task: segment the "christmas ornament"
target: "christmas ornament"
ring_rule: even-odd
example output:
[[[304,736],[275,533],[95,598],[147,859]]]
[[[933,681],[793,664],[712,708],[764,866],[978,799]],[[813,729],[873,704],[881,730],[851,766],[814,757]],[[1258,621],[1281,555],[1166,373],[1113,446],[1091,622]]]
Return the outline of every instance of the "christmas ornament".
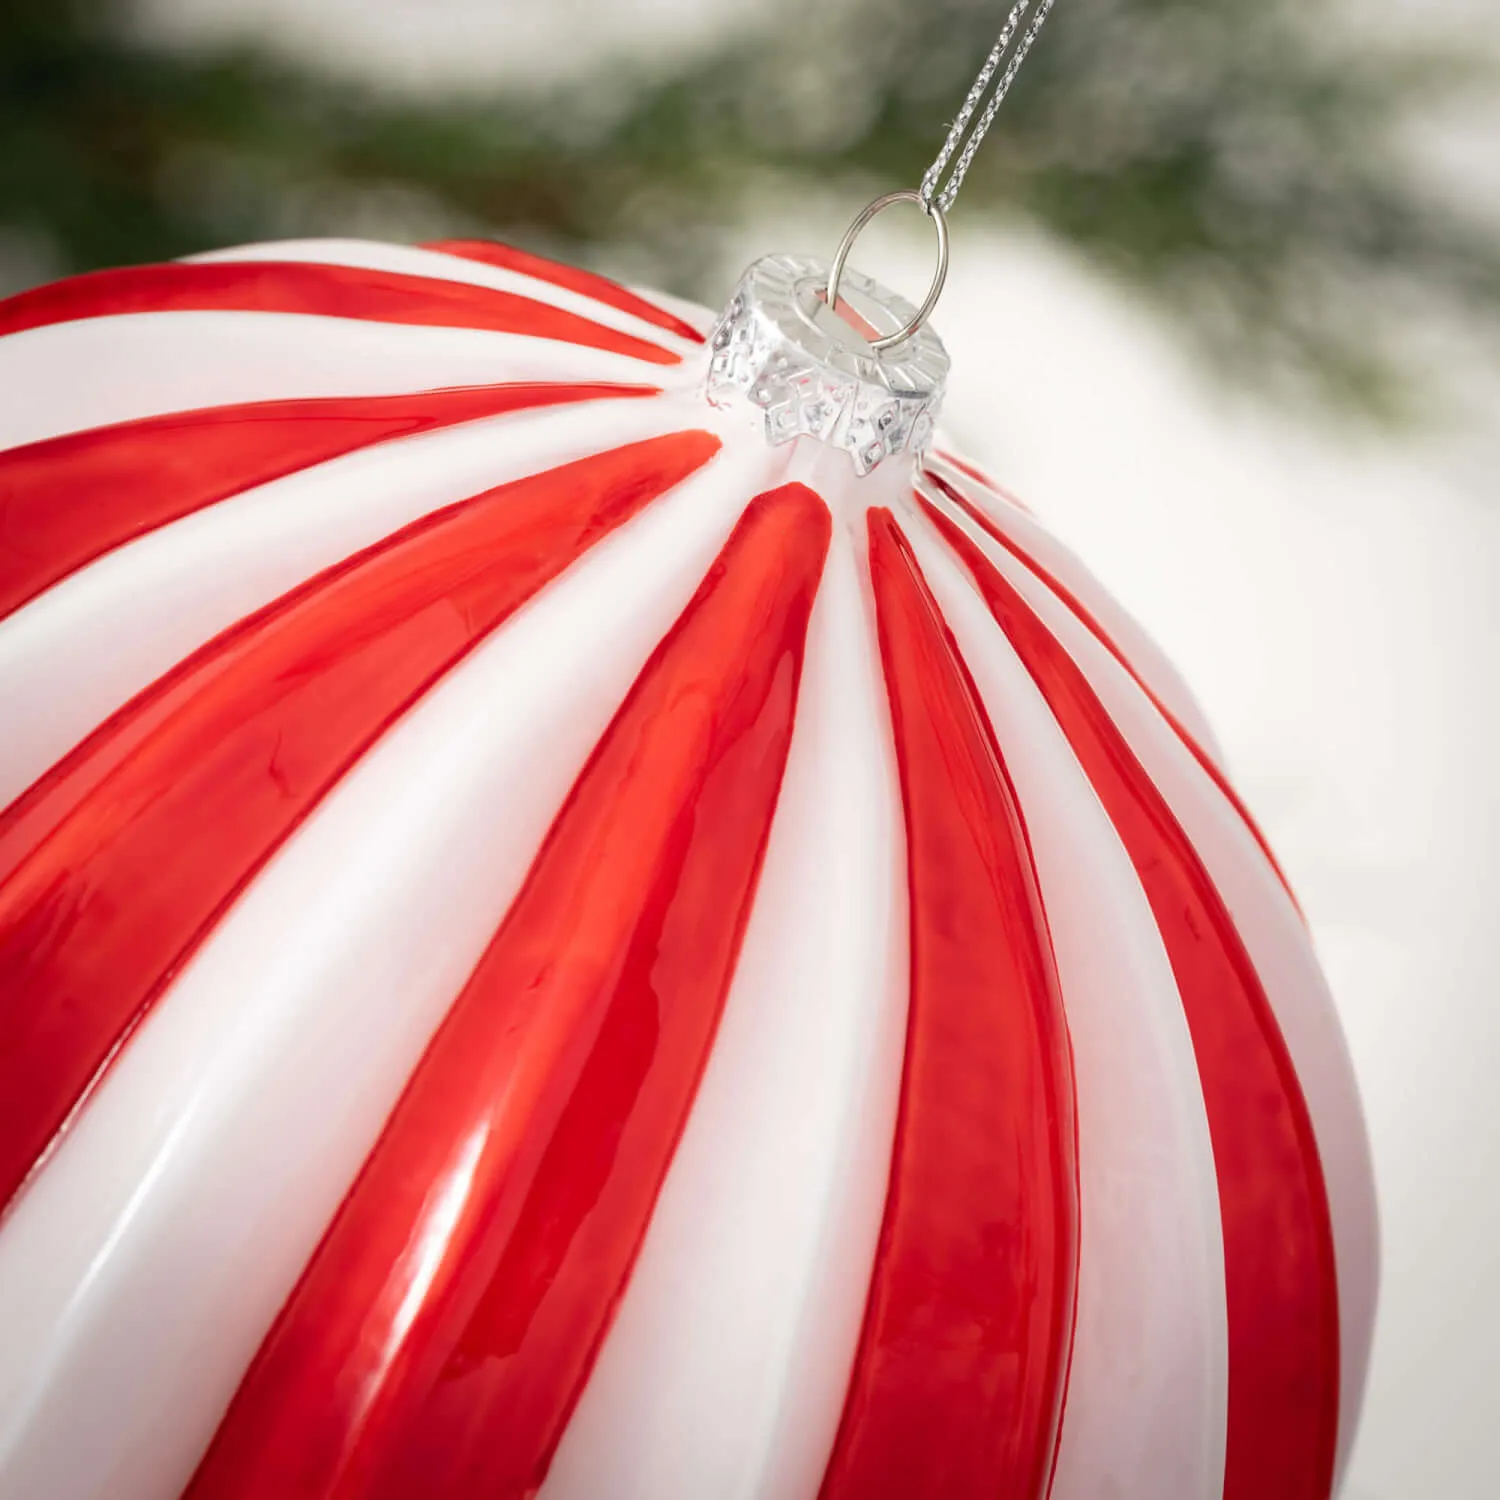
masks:
[[[1349,1060],[1303,924],[1186,688],[1154,646],[1026,509],[932,436],[948,361],[922,310],[844,266],[858,220],[833,264],[777,255],[752,266],[721,317],[492,243],[290,242],[77,278],[0,302],[0,1184],[0,1497],[82,1497],[767,1497],[1326,1497],[1359,1406],[1376,1275],[1370,1170]],[[917,200],[946,242],[943,213],[1047,6],[1030,25],[942,192],[937,182],[1024,16],[1020,4]]]

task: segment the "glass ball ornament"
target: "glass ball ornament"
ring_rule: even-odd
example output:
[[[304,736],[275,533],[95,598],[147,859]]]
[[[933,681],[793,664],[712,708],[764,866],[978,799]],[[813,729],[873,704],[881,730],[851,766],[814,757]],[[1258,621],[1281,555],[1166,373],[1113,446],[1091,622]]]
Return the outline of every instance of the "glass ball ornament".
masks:
[[[871,349],[912,315],[909,303],[850,271],[838,313],[820,297],[821,264],[785,255],[756,263],[721,316],[488,242],[272,244],[70,280],[0,302],[0,1496],[5,1500],[477,1499],[756,1500],[1324,1500],[1354,1431],[1377,1279],[1371,1167],[1348,1055],[1305,926],[1189,692],[1159,650],[1027,509],[933,436],[949,361],[933,331]]]

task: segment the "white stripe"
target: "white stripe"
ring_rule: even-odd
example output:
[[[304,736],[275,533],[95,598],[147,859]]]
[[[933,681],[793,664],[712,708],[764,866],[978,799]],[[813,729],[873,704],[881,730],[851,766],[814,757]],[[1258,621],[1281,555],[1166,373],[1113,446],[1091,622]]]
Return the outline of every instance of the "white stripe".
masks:
[[[925,467],[935,471],[967,497],[986,515],[998,504],[1026,513],[1026,507],[1018,498],[989,479],[981,479],[968,472],[960,464],[969,462],[958,453],[955,445],[945,439],[940,429],[934,446],[925,457]]]
[[[718,313],[705,305],[652,288],[630,286],[630,291],[678,317],[706,337],[717,320]]]
[[[318,572],[424,514],[508,480],[626,441],[698,422],[703,413],[666,400],[631,398],[507,414],[373,446],[258,486],[145,534],[75,572],[0,622],[0,701],[6,705],[6,732],[0,739],[0,806],[4,806],[119,706],[216,633]]]
[[[343,781],[251,885],[145,1023],[0,1231],[0,1495],[7,1500],[161,1500],[187,1481],[239,1379],[380,1129],[422,1047],[494,932],[566,790],[650,651],[695,588],[771,457],[744,455],[735,466],[711,467],[607,540],[436,687]]]
[[[1075,554],[1021,507],[1011,504],[997,504],[994,493],[959,470],[953,463],[937,458],[931,466],[1003,533],[1079,599],[1127,658],[1135,670],[1217,766],[1223,766],[1223,756],[1214,732],[1186,681],[1156,642],[1099,582]]]
[[[1081,1237],[1076,1331],[1052,1500],[1211,1500],[1222,1493],[1227,1415],[1228,1353],[1221,1216],[1212,1146],[1192,1042],[1164,945],[1130,859],[1036,685],[957,561],[920,520],[906,527],[923,570],[979,691],[1021,806],[1055,951],[1072,1048],[1077,1092]]]
[[[488,287],[525,296],[569,311],[687,356],[701,346],[646,320],[587,295],[531,275],[437,251],[359,239],[330,238],[263,242],[184,257],[186,263],[292,262],[364,268]]]
[[[1299,913],[1239,814],[1115,658],[1050,590],[950,506],[944,507],[1023,596],[1075,660],[1190,839],[1227,908],[1265,990],[1304,1093],[1323,1167],[1332,1224],[1338,1285],[1340,1337],[1340,1472],[1352,1437],[1367,1370],[1378,1277],[1378,1231],[1371,1160],[1352,1064],[1333,1000]]]
[[[225,404],[313,397],[383,395],[437,388],[525,381],[606,381],[692,388],[700,377],[683,366],[663,365],[563,341],[481,330],[387,323],[292,313],[204,310],[137,313],[73,320],[0,336],[0,449],[115,422]]]
[[[836,514],[833,542],[812,620],[790,757],[752,916],[713,1052],[621,1307],[540,1493],[548,1500],[813,1500],[836,1433],[859,1331],[886,1193],[903,1055],[907,986],[904,841],[894,758],[865,579],[863,514],[825,487]]]

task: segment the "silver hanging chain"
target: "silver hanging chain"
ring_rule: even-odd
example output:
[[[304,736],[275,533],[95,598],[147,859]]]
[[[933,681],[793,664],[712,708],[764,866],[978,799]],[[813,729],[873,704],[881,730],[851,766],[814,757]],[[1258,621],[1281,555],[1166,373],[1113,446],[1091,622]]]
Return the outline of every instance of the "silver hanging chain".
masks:
[[[1033,1],[1016,0],[996,41],[967,96],[938,155],[924,175],[918,192],[924,204],[949,211],[970,165],[999,108],[1054,4],[1054,0],[1039,0],[1033,16],[1012,53],[977,124],[964,142],[965,130]],[[962,141],[964,146],[945,184],[938,190],[939,179]]]
[[[940,296],[947,275],[949,248],[945,214],[951,207],[969,167],[1000,106],[1054,4],[1054,0],[1037,0],[1029,25],[1020,36],[976,126],[964,136],[979,103],[1033,5],[1033,0],[1015,0],[1001,31],[951,127],[944,144],[916,190],[900,190],[886,194],[870,203],[851,224],[837,248],[822,295],[830,307],[836,307],[843,271],[856,238],[871,219],[886,208],[901,202],[913,202],[933,221],[937,236],[938,264],[926,297],[905,323],[889,335],[868,339],[870,349],[879,353],[906,342],[923,326]],[[940,191],[938,183],[956,151],[960,153]]]

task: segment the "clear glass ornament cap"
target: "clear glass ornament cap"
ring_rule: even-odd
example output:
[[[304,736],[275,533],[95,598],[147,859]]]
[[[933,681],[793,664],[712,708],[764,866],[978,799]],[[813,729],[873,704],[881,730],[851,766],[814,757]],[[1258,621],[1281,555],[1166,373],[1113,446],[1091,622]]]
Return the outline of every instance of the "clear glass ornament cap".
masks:
[[[873,349],[871,339],[887,337],[917,319],[917,309],[903,297],[855,270],[844,270],[839,284],[837,313],[825,300],[831,264],[813,257],[783,254],[764,257],[748,267],[711,334],[706,396],[716,407],[741,409],[763,426],[766,441],[774,446],[807,436],[846,451],[861,477],[898,453],[919,456],[930,445],[951,361],[941,341],[926,323],[887,349]]]

